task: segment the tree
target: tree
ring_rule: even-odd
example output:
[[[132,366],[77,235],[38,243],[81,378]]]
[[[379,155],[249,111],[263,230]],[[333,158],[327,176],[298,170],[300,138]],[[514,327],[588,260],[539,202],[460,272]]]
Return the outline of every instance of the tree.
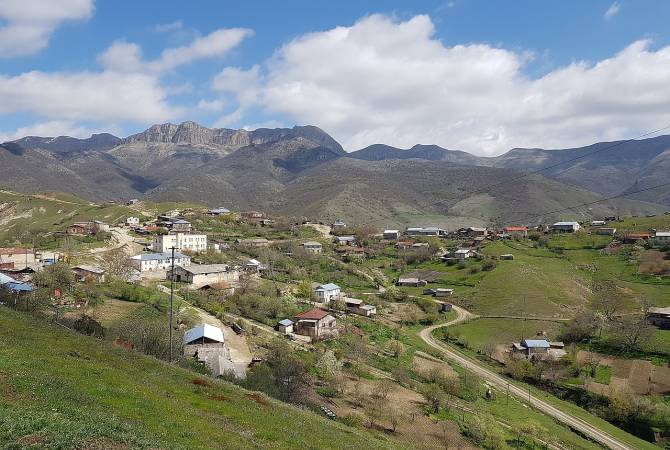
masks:
[[[133,272],[133,268],[129,263],[128,257],[122,249],[118,248],[109,251],[103,254],[102,259],[101,266],[105,271],[108,276],[114,277],[124,281],[128,281]]]
[[[39,287],[48,289],[52,292],[57,289],[63,292],[68,291],[75,285],[75,279],[73,274],[67,264],[61,262],[48,266],[42,271],[35,274],[33,278],[33,284]]]
[[[270,367],[274,381],[278,391],[278,395],[281,400],[294,403],[299,403],[302,399],[303,391],[308,383],[308,376],[304,364],[295,354],[292,347],[286,342],[280,339],[276,339],[270,342],[266,363]]]
[[[644,316],[626,316],[618,323],[613,327],[616,334],[615,340],[622,350],[630,350],[635,351],[644,348],[649,342],[653,336],[654,332],[654,328],[647,323]]]
[[[393,358],[399,359],[405,351],[405,346],[399,341],[395,339],[390,339],[386,344],[386,351],[391,354]]]
[[[601,320],[594,312],[588,310],[581,312],[568,322],[562,336],[563,340],[569,343],[588,342],[595,336],[600,324]]]
[[[601,314],[610,322],[614,321],[616,314],[623,308],[625,301],[619,292],[618,287],[612,280],[600,280],[598,281],[594,281],[592,285],[593,301],[594,310]]]
[[[444,400],[444,393],[441,388],[437,383],[429,383],[423,385],[421,389],[421,393],[424,397],[429,407],[430,412],[435,413],[439,412],[440,407],[441,407]]]

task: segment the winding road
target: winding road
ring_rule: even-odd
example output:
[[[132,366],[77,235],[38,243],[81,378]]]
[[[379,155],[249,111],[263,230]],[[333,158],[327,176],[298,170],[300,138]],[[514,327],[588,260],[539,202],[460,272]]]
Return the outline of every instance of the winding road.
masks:
[[[543,400],[531,394],[526,390],[511,383],[505,378],[475,361],[462,355],[436,339],[432,335],[433,331],[439,328],[454,325],[474,317],[474,315],[463,308],[452,306],[458,315],[453,321],[428,327],[421,330],[419,334],[420,338],[430,346],[440,351],[444,356],[476,374],[491,384],[502,390],[509,389],[509,393],[562,423],[580,432],[598,442],[612,449],[619,450],[634,450],[634,448],[624,443],[602,430],[578,417],[565,412]]]

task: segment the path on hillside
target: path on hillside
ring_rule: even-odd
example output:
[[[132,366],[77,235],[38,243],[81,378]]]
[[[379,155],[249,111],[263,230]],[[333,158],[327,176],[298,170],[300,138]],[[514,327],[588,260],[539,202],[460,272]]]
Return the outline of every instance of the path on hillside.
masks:
[[[433,337],[432,332],[439,328],[454,325],[470,319],[475,316],[463,308],[454,305],[453,308],[458,316],[453,320],[446,323],[430,326],[425,328],[419,332],[420,338],[430,346],[444,354],[447,358],[478,375],[491,384],[502,390],[509,389],[509,393],[562,423],[574,429],[612,449],[619,450],[633,450],[633,448],[613,437],[609,434],[590,424],[582,419],[565,412],[532,394],[527,390],[513,384],[502,376],[487,368],[482,364],[465,356],[458,351],[447,346]]]
[[[130,248],[134,242],[134,238],[129,234],[129,230],[125,228],[115,227],[110,227],[110,233],[112,234],[112,238],[106,246],[90,249],[81,253],[86,254],[99,254],[118,249]]]

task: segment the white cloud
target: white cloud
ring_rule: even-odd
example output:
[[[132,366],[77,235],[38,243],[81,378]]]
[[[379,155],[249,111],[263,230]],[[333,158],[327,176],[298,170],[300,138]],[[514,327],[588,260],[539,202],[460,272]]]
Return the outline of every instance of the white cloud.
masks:
[[[529,59],[528,52],[517,52],[482,44],[447,46],[434,37],[434,27],[428,16],[418,16],[403,22],[395,22],[387,16],[374,15],[361,20],[352,26],[307,34],[282,46],[261,72],[257,66],[248,71],[229,67],[215,78],[213,88],[235,94],[241,109],[221,120],[228,124],[254,105],[287,120],[323,127],[351,151],[377,142],[406,147],[419,143],[431,143],[481,154],[497,154],[516,146],[561,147],[591,143],[598,140],[622,138],[670,122],[667,106],[670,101],[670,46],[652,51],[649,41],[636,42],[612,57],[595,63],[577,62],[557,69],[538,79],[527,77],[522,70]]]
[[[93,0],[1,0],[0,5],[0,21],[4,21],[5,25],[0,28],[0,58],[30,55],[35,53],[46,47],[52,34],[63,22],[71,20],[81,20],[88,19],[93,13]]]
[[[216,99],[210,101],[203,99],[198,102],[197,108],[204,111],[214,112],[218,112],[222,111],[225,107],[225,102],[220,99]]]
[[[240,28],[219,29],[205,36],[197,38],[187,45],[165,49],[157,60],[146,61],[142,60],[142,50],[137,44],[120,41],[115,42],[99,56],[99,62],[108,69],[131,72],[140,71],[159,73],[175,69],[179,66],[187,64],[197,60],[223,56],[237,46],[246,38],[253,34],[252,30]]]
[[[615,2],[611,4],[604,14],[604,18],[606,19],[610,19],[617,15],[620,11],[620,5],[619,3],[615,1]]]
[[[35,71],[13,76],[0,76],[0,113],[31,113],[47,119],[60,120],[153,122],[175,118],[182,110],[167,103],[168,94],[156,78],[148,75],[108,71],[102,72],[72,72],[50,73]]]
[[[173,22],[162,24],[158,24],[154,26],[153,30],[158,33],[165,33],[177,31],[181,30],[183,28],[183,24],[181,20],[178,20]]]

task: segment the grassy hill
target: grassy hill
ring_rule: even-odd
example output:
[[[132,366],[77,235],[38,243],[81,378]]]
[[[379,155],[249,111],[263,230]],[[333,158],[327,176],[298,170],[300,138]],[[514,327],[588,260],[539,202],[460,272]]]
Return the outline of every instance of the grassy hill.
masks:
[[[215,381],[136,353],[129,353],[92,338],[76,334],[0,307],[0,448],[36,447],[99,449],[156,448],[172,449],[315,448],[394,448],[393,444],[380,438],[223,382]]]

